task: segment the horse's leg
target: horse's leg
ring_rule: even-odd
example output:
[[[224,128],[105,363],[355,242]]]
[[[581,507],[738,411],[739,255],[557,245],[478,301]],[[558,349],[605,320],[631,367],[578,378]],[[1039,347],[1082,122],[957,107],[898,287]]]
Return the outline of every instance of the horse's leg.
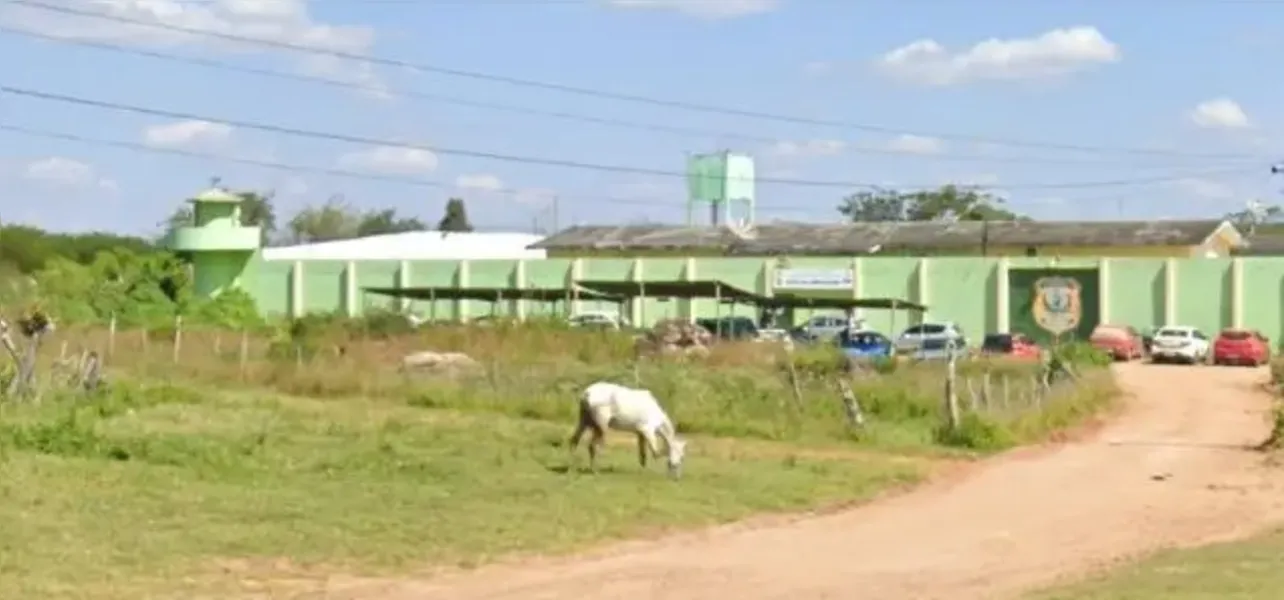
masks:
[[[604,444],[604,435],[601,427],[594,427],[589,443],[590,472],[597,473],[596,461],[598,453]]]
[[[649,450],[650,445],[645,435],[641,433],[637,433],[637,445],[638,457],[641,467],[645,469],[647,466]]]
[[[657,437],[657,432],[653,431],[648,431],[642,434],[642,438],[645,442],[646,449],[648,450],[653,458],[659,459],[660,457],[659,447]]]
[[[570,437],[568,443],[568,455],[570,456],[571,464],[568,468],[569,473],[575,462],[574,457],[582,438],[583,434],[587,431],[588,427],[581,421],[577,426],[573,433]]]

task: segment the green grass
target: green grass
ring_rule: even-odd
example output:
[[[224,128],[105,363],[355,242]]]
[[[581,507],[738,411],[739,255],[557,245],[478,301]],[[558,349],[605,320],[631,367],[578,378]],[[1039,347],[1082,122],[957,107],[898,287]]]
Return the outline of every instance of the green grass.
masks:
[[[1137,564],[1119,568],[1092,580],[1067,587],[1031,595],[1032,600],[1268,600],[1284,596],[1284,571],[1281,567],[1281,559],[1284,555],[1284,530],[1245,541],[1221,544],[1193,549],[1165,552]]]
[[[563,444],[570,425],[419,408],[389,401],[315,400],[237,392],[220,394],[165,386],[118,388],[97,399],[32,408],[6,407],[0,418],[0,599],[56,598],[137,599],[175,592],[232,594],[241,576],[221,569],[237,561],[278,562],[306,571],[372,574],[481,563],[511,554],[571,551],[604,540],[737,520],[759,512],[799,510],[856,501],[921,478],[928,463],[887,456],[813,452],[773,443],[693,439],[683,481],[668,481],[658,465],[646,473],[636,465],[631,438],[614,437],[601,475],[558,473],[569,461]]]

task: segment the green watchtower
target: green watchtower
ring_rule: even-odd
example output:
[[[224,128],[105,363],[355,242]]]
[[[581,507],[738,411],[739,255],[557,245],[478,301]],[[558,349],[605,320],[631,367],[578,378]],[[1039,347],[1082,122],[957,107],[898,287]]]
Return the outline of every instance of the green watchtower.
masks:
[[[224,290],[238,287],[248,265],[261,246],[261,228],[243,226],[241,211],[242,197],[222,189],[212,188],[190,199],[192,206],[192,222],[189,226],[173,228],[167,245],[171,250],[189,256],[192,264],[195,293],[201,297],[214,297]]]

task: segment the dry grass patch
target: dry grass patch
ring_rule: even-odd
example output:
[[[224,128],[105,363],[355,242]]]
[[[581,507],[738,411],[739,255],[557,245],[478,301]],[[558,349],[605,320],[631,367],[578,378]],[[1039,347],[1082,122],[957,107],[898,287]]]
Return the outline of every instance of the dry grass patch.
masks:
[[[220,574],[221,564],[285,564],[304,572],[393,573],[439,565],[473,565],[514,554],[564,552],[606,540],[731,521],[762,512],[796,511],[855,501],[919,479],[927,463],[872,456],[810,454],[763,441],[747,451],[730,445],[693,443],[685,478],[676,483],[636,467],[631,446],[620,443],[607,451],[603,475],[565,474],[567,425],[349,401],[323,401],[250,394],[210,395],[171,386],[122,389],[76,407],[65,404],[6,410],[0,429],[0,598],[143,598],[165,593],[225,593],[240,575]]]

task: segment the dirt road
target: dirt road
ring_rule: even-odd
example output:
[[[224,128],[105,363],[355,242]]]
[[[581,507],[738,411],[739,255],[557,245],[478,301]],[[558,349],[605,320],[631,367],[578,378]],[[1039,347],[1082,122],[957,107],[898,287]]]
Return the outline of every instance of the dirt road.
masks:
[[[960,480],[938,483],[849,512],[760,529],[716,532],[643,544],[602,557],[520,567],[498,567],[429,582],[396,584],[364,598],[398,600],[554,600],[607,597],[623,600],[692,600],[725,597],[745,600],[842,598],[987,600],[1012,596],[1020,591],[1140,553],[1172,545],[1187,545],[1246,535],[1284,518],[1284,479],[1262,466],[1262,456],[1243,449],[1264,439],[1267,429],[1264,414],[1270,399],[1253,388],[1266,378],[1263,370],[1202,367],[1158,367],[1133,364],[1118,368],[1122,383],[1131,396],[1125,412],[1091,439],[1047,451],[1016,453],[985,464]]]

